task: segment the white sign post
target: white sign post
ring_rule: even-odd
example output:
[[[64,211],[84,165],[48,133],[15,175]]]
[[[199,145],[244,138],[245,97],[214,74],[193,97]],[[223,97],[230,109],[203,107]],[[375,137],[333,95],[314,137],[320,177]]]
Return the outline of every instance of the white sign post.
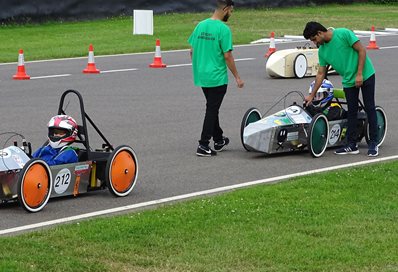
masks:
[[[134,10],[133,21],[134,21],[133,26],[133,34],[136,35],[153,35],[153,10]]]

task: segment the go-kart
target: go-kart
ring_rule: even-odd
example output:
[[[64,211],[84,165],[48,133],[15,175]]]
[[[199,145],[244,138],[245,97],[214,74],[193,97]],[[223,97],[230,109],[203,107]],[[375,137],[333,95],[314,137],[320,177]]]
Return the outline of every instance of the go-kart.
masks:
[[[266,62],[266,72],[270,77],[277,78],[281,77],[284,78],[301,78],[305,77],[314,76],[317,74],[319,68],[318,49],[316,48],[312,48],[307,46],[290,49],[278,50],[270,55]],[[336,73],[330,66],[328,69],[328,74]]]
[[[64,107],[65,97],[69,94],[75,94],[79,100],[81,117],[81,122],[78,126],[77,148],[78,162],[66,164],[51,166],[41,159],[31,158],[31,145],[24,140],[21,148],[15,143],[10,147],[0,150],[0,201],[4,203],[18,201],[23,208],[30,212],[37,212],[42,210],[50,198],[62,197],[71,195],[76,196],[86,192],[108,188],[113,195],[122,197],[128,195],[135,186],[138,174],[138,162],[135,152],[130,146],[122,145],[114,148],[97,127],[85,111],[82,96],[77,90],[67,90],[62,94],[59,105],[58,114],[65,114]],[[87,121],[104,142],[102,148],[93,150],[89,143]]]
[[[347,118],[339,118],[335,120],[328,120],[327,116],[323,113],[311,114],[302,106],[295,103],[273,114],[263,117],[260,111],[256,108],[250,108],[244,115],[241,124],[241,130],[240,132],[242,145],[248,151],[254,151],[269,154],[297,151],[308,149],[313,157],[318,157],[322,156],[327,147],[338,147],[346,144],[346,134],[348,123]],[[365,137],[367,144],[370,140],[369,135],[369,128],[366,113],[362,102],[360,100],[358,115],[358,137],[357,141],[359,142]],[[383,142],[385,138],[387,130],[387,118],[384,109],[376,105],[377,123],[377,145],[380,146]],[[334,89],[334,96],[333,103],[337,103],[342,109],[346,108],[345,96],[343,89]],[[290,92],[285,96],[278,100],[270,109],[271,109],[292,93],[298,93],[304,102],[304,95],[299,92]]]

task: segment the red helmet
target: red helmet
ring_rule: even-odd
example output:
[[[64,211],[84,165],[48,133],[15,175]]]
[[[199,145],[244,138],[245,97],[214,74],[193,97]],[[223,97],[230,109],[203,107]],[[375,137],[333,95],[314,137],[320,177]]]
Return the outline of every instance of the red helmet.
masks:
[[[56,115],[49,120],[48,127],[48,134],[49,144],[54,148],[60,148],[75,141],[78,133],[78,126],[75,120],[71,117],[67,115]]]

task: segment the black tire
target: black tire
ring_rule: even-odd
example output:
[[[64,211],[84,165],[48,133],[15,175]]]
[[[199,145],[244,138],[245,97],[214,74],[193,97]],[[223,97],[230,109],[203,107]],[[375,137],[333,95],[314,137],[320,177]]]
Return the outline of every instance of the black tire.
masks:
[[[309,142],[309,149],[312,156],[316,158],[322,156],[327,146],[329,138],[329,126],[327,118],[324,114],[320,113],[319,113],[314,116],[310,125]]]
[[[294,74],[296,77],[297,78],[303,78],[305,75],[307,71],[307,66],[308,64],[306,56],[303,54],[298,54],[295,58],[293,64],[293,68]]]
[[[111,193],[117,196],[122,197],[128,195],[132,190],[135,186],[138,174],[138,161],[135,153],[133,149],[127,145],[123,145],[116,148],[110,155],[107,161],[105,172],[105,178],[106,184]]]
[[[42,210],[47,203],[50,197],[52,189],[52,175],[50,169],[48,165],[45,161],[38,159],[32,159],[25,164],[23,168],[19,174],[18,183],[18,200],[20,204],[26,211],[31,212],[38,212]]]
[[[368,122],[366,118],[364,119],[358,119],[357,128],[357,138],[356,142],[361,142],[367,132],[366,129],[367,131]]]
[[[244,143],[243,136],[243,134],[245,127],[251,123],[261,120],[262,116],[260,112],[257,108],[253,107],[249,109],[248,109],[244,115],[241,124],[241,128],[240,132],[241,142],[245,150],[250,151],[246,146]]]
[[[385,112],[383,108],[379,106],[376,106],[377,124],[377,147],[381,146],[385,139],[387,131],[387,118]],[[369,125],[367,121],[365,132],[365,139],[368,145],[370,142],[369,129]]]

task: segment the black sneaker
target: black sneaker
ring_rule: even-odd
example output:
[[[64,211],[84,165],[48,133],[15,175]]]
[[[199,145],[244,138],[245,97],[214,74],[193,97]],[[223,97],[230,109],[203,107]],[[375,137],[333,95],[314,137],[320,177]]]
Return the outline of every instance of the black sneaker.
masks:
[[[217,155],[217,152],[213,150],[208,146],[203,145],[199,145],[197,149],[196,155],[199,156],[208,157]]]
[[[358,148],[356,144],[350,144],[348,145],[343,147],[336,150],[334,153],[338,155],[355,154],[359,154],[359,152]]]
[[[214,149],[218,152],[222,151],[229,143],[229,138],[223,136],[222,140],[218,141],[214,143]]]
[[[378,146],[376,144],[372,143],[369,144],[368,152],[369,153],[367,153],[369,157],[374,157],[378,156]]]

